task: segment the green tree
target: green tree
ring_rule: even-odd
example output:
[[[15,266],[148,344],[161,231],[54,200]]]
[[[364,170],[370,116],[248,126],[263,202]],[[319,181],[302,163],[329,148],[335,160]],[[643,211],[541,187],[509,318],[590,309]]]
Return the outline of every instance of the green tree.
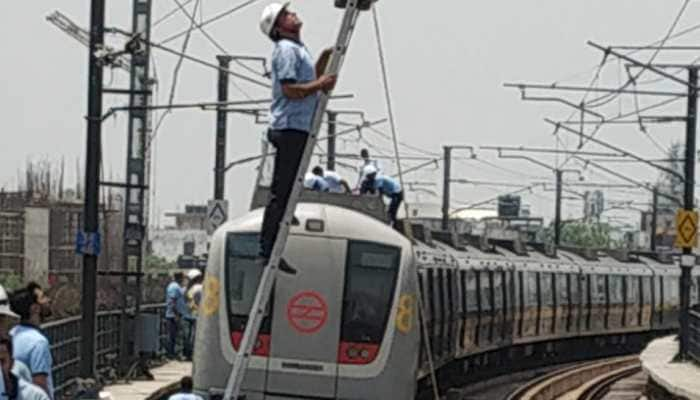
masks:
[[[21,276],[18,274],[13,272],[8,274],[3,274],[2,278],[0,278],[0,284],[8,291],[13,291],[20,288],[23,284]]]
[[[171,262],[166,260],[165,258],[153,255],[147,255],[144,260],[144,270],[150,270],[165,271],[177,268],[176,262]]]
[[[590,223],[586,223],[578,221],[564,222],[561,228],[561,244],[565,246],[581,247],[586,248],[616,248],[621,246],[620,242],[612,239],[611,235],[613,231],[613,227],[606,223],[600,223],[594,222]],[[553,243],[554,231],[553,223],[545,231],[545,240]]]

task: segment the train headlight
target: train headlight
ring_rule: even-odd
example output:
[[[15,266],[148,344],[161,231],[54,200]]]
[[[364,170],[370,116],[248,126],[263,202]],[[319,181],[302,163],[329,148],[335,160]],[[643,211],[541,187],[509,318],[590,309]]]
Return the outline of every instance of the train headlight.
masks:
[[[348,358],[353,359],[357,358],[359,353],[358,349],[355,347],[350,347],[349,349],[348,347],[347,354]]]

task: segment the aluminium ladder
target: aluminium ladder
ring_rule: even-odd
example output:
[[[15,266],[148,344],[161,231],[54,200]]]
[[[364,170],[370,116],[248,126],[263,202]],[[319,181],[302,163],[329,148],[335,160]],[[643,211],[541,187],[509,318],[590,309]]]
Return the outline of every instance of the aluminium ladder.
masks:
[[[282,219],[269,261],[263,272],[244,332],[225,390],[223,400],[238,400],[241,387],[260,328],[275,281],[278,269],[286,244],[294,214],[303,186],[303,178],[310,164],[327,105],[331,93],[320,92],[319,98],[312,125],[291,193]],[[360,13],[360,3],[367,0],[348,0],[335,46],[325,73],[337,75],[341,68]]]

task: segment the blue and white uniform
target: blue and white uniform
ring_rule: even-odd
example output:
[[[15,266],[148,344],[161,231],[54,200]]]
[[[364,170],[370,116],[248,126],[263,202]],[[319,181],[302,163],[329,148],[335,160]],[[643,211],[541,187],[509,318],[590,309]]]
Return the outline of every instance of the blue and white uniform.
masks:
[[[311,95],[301,99],[291,99],[285,96],[282,89],[282,84],[299,83],[308,83],[316,80],[315,64],[307,48],[301,43],[286,38],[278,41],[273,52],[271,73],[273,86],[272,90],[271,119],[270,130],[286,130],[290,129],[309,133],[318,100],[318,94]]]
[[[311,190],[323,192],[328,192],[330,188],[327,182],[324,177],[318,176],[312,173],[307,173],[304,180],[304,187]]]
[[[53,399],[54,386],[52,376],[52,369],[53,361],[48,340],[38,328],[32,325],[22,323],[13,328],[10,332],[12,338],[14,359],[24,363],[29,369],[32,375],[44,374],[47,375],[48,393],[49,397]]]

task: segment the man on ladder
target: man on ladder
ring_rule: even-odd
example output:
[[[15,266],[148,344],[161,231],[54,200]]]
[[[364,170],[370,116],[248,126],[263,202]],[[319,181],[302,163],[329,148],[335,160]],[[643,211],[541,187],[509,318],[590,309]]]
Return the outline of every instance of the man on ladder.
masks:
[[[329,93],[334,87],[359,16],[360,4],[370,9],[373,0],[336,0],[336,4],[346,8],[333,51],[326,51],[318,64],[318,72],[312,66],[311,57],[300,41],[301,22],[295,14],[288,11],[288,5],[272,4],[265,9],[261,23],[262,31],[276,43],[272,64],[273,94],[272,125],[268,135],[277,149],[271,199],[264,216],[260,253],[267,266],[263,271],[233,366],[224,393],[223,400],[237,400],[246,371],[275,281],[277,269],[294,274],[294,269],[284,263],[282,256],[290,228],[294,223],[293,214],[301,193],[304,175],[313,155],[313,150],[329,100]]]
[[[282,4],[270,4],[263,11],[260,26],[263,33],[275,42],[271,65],[272,89],[271,121],[267,139],[276,147],[275,163],[269,201],[265,210],[262,228],[260,255],[265,266],[270,257],[284,212],[286,208],[309,134],[318,102],[319,91],[330,92],[334,87],[337,79],[336,75],[323,75],[333,49],[325,49],[314,66],[311,55],[301,41],[302,22],[295,12],[289,11],[289,2]],[[282,272],[294,273],[294,269],[282,261],[279,267]]]

